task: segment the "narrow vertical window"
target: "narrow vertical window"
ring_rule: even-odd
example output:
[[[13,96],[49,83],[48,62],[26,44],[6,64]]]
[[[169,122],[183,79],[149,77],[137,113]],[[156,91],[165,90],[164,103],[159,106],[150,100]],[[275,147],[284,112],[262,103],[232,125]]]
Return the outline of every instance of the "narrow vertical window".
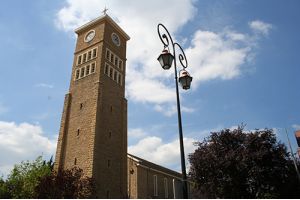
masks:
[[[165,196],[166,200],[168,197],[168,182],[167,178],[164,178],[164,184]]]
[[[117,71],[115,69],[113,79],[115,81],[117,81]]]
[[[81,111],[83,107],[83,103],[80,103],[80,109]]]
[[[108,74],[108,68],[109,68],[108,64],[105,64],[105,67],[104,72],[107,76]]]
[[[157,175],[153,175],[154,191],[154,196],[158,196],[158,191],[157,188],[158,190],[157,185]]]
[[[91,64],[91,73],[94,73],[95,71],[95,62]]]
[[[90,65],[87,65],[86,70],[86,75],[89,75],[90,73]]]
[[[97,48],[95,48],[94,50],[93,48],[93,53],[92,58],[95,58],[97,55]]]
[[[108,59],[109,61],[110,56],[110,52],[107,48],[106,53],[106,59]]]
[[[111,66],[109,69],[109,77],[113,78],[112,77],[113,75],[113,68]]]
[[[77,62],[78,61],[77,63],[78,65],[81,64],[82,59],[82,55],[79,55],[78,58]]]
[[[80,129],[78,127],[77,131],[77,135],[78,137],[80,133]]]
[[[82,67],[81,70],[80,74],[80,78],[84,77],[85,71],[85,67]]]
[[[76,70],[76,74],[75,78],[76,80],[79,79],[80,71],[79,69]]]
[[[114,56],[111,52],[111,56],[110,61],[112,64],[114,61]]]
[[[114,65],[117,66],[118,62],[118,58],[116,57],[115,56]]]
[[[77,158],[75,158],[74,161],[74,165],[77,165]]]
[[[122,75],[120,73],[120,81],[119,82],[122,87]]]
[[[112,135],[112,132],[110,130],[108,135],[110,139]]]
[[[85,52],[83,55],[83,62],[86,62],[86,58],[87,54]]]
[[[119,60],[119,62],[118,69],[119,67],[122,71],[122,60]]]
[[[88,56],[87,60],[90,60],[92,55],[92,51],[88,51]]]
[[[118,77],[117,83],[121,84],[121,74],[119,72]]]
[[[111,162],[108,158],[107,163],[107,167],[109,168],[111,164]]]

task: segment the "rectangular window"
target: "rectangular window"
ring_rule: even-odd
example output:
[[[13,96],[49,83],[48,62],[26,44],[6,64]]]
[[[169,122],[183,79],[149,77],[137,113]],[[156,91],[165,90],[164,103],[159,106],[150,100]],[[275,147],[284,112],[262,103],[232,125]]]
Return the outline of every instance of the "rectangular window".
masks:
[[[153,175],[154,191],[154,196],[158,196],[158,192],[157,183],[157,175]]]
[[[85,67],[82,67],[81,70],[80,74],[80,78],[84,77],[85,71]]]
[[[119,60],[119,63],[118,68],[121,68],[119,69],[123,70],[122,65],[122,60]]]
[[[87,54],[85,52],[83,55],[83,63],[86,62],[86,58]]]
[[[90,65],[87,65],[86,68],[86,75],[89,75],[90,73]]]
[[[114,64],[116,67],[118,64],[118,57],[115,57]]]
[[[76,80],[79,79],[80,71],[79,69],[76,70],[76,74],[75,78]]]
[[[110,62],[113,63],[114,61],[114,56],[111,52]]]
[[[165,196],[166,200],[168,197],[168,182],[167,178],[164,178],[164,184]]]
[[[80,55],[78,56],[77,65],[80,65],[82,60],[82,55]]]
[[[88,51],[88,56],[87,60],[90,60],[92,55],[92,51]]]
[[[118,75],[117,83],[120,84],[121,78],[121,74],[119,72]]]
[[[91,73],[94,73],[95,72],[95,68],[96,64],[95,62],[91,64]]]
[[[119,74],[119,83],[122,87],[122,76],[123,75]]]
[[[113,78],[112,77],[113,75],[113,68],[111,66],[109,69],[109,77]]]
[[[104,72],[107,76],[108,74],[108,68],[109,68],[108,64],[105,64],[105,67]]]
[[[95,58],[97,55],[97,48],[95,48],[94,50],[93,48],[93,53],[92,58]]]
[[[110,56],[110,52],[107,48],[106,53],[106,59],[108,59],[109,61]]]
[[[117,81],[117,71],[115,69],[113,79],[115,81]]]

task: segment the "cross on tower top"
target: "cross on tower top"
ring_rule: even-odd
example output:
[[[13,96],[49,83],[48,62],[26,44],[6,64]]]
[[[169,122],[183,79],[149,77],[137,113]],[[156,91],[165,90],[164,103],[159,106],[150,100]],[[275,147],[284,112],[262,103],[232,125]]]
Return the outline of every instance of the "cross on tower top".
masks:
[[[107,14],[107,10],[108,10],[106,7],[106,5],[103,11],[102,11],[104,14],[105,16]]]

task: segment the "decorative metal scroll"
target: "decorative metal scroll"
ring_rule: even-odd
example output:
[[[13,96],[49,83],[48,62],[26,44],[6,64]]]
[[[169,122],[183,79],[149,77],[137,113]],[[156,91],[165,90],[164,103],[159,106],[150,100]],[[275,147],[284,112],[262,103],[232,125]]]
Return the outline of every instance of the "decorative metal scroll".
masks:
[[[188,67],[188,65],[186,57],[184,52],[182,48],[178,43],[174,43],[172,38],[169,32],[166,27],[162,24],[160,22],[157,27],[159,37],[161,41],[164,45],[164,48],[168,48],[169,52],[170,50],[169,46],[171,41],[171,46],[173,50],[173,55],[175,60],[177,55],[176,54],[175,49],[176,45],[180,50],[182,52],[178,54],[178,58],[180,62],[181,65],[184,69]],[[163,29],[163,32],[161,32],[161,29]]]

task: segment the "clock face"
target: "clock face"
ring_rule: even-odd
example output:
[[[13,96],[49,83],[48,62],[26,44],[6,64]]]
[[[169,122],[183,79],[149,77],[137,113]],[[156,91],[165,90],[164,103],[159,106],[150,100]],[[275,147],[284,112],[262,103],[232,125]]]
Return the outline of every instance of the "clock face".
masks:
[[[118,46],[120,46],[120,38],[119,37],[116,33],[112,33],[111,37],[114,44]]]
[[[86,35],[84,39],[85,42],[89,42],[94,38],[95,34],[95,30],[90,30],[92,31],[89,31]]]

